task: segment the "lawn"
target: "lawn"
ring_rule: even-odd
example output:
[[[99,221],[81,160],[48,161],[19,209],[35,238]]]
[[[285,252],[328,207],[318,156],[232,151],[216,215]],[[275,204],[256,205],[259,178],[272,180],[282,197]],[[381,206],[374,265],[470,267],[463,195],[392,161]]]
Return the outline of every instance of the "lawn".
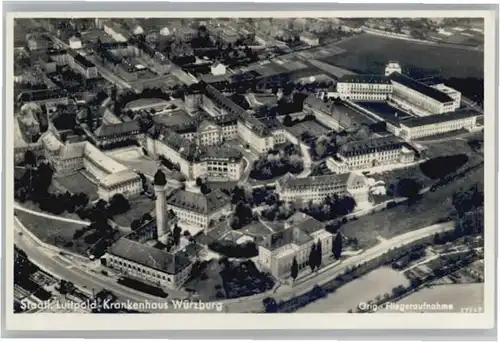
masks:
[[[382,296],[386,293],[390,293],[393,288],[399,285],[409,285],[409,282],[404,275],[388,267],[381,267],[359,278],[354,280],[339,288],[334,292],[329,294],[325,299],[320,299],[297,310],[297,313],[314,313],[341,312],[345,313],[349,310],[355,312],[358,306],[362,302],[366,303],[378,296]]]
[[[438,75],[447,78],[453,77],[464,78],[468,77],[483,78],[484,69],[483,64],[483,52],[462,49],[451,47],[435,46],[431,45],[367,34],[363,34],[339,44],[339,46],[348,52],[332,56],[325,59],[325,61],[360,73],[382,74],[386,64],[390,60],[396,60],[401,63],[405,73],[408,73],[411,77],[420,78]]]
[[[129,202],[131,207],[126,213],[114,216],[113,221],[119,225],[125,227],[129,227],[132,221],[136,219],[140,219],[145,213],[151,213],[155,207],[155,203],[152,199],[142,196],[139,198],[130,200]]]
[[[15,214],[22,223],[22,224],[42,241],[78,254],[85,255],[86,250],[91,246],[84,242],[84,236],[83,236],[76,240],[73,239],[73,234],[78,230],[84,227],[83,225],[55,220],[30,214],[19,210],[15,210]],[[70,247],[69,242],[73,242]]]
[[[53,179],[56,181],[63,187],[67,189],[71,193],[75,193],[82,192],[86,193],[89,197],[90,201],[94,201],[94,200],[98,199],[97,190],[97,185],[92,182],[81,173],[79,172],[73,174],[61,177],[55,178]]]
[[[476,183],[484,183],[484,167],[481,167],[468,173],[464,176],[438,188],[435,192],[428,192],[419,200],[415,203],[409,206],[405,204],[373,214],[360,217],[358,220],[350,221],[341,227],[341,231],[348,237],[357,238],[361,247],[369,247],[378,243],[377,235],[387,239],[407,232],[434,224],[441,219],[447,218],[452,209],[452,205],[451,200],[453,193],[461,189],[465,189]]]

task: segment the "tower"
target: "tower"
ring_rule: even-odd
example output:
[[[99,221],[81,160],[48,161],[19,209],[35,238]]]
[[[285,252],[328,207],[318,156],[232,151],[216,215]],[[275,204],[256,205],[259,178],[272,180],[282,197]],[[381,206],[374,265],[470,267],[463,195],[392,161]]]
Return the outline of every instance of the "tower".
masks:
[[[161,170],[158,170],[154,177],[154,189],[156,197],[156,204],[155,208],[156,212],[157,235],[158,240],[168,232],[167,226],[166,211],[166,185],[167,183],[165,175]]]

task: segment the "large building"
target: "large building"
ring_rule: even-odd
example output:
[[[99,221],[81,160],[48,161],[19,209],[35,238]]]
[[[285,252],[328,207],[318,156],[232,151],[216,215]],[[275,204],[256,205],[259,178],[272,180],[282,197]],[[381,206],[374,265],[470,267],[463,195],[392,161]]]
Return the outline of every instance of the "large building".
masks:
[[[180,190],[171,195],[167,200],[167,210],[172,210],[177,216],[181,224],[197,228],[206,229],[211,225],[217,222],[219,218],[229,212],[231,203],[230,198],[219,190],[215,190],[207,194],[203,194],[184,190]]]
[[[476,119],[482,114],[472,111],[460,110],[439,115],[435,115],[418,118],[413,118],[401,121],[397,127],[393,126],[394,133],[407,140],[416,139],[458,130],[463,129],[470,131],[476,130]]]
[[[259,251],[258,260],[261,267],[267,270],[277,278],[285,278],[290,275],[292,264],[294,259],[297,261],[299,272],[308,267],[308,260],[313,244],[321,243],[323,263],[332,255],[333,235],[324,229],[324,224],[305,214],[299,212],[290,217],[285,223],[285,229],[271,234],[258,244]]]
[[[276,182],[276,190],[279,195],[281,200],[286,201],[295,201],[319,203],[327,197],[335,194],[339,195],[348,195],[354,198],[358,205],[368,201],[368,196],[369,188],[364,175],[354,172],[340,174],[317,176],[313,176],[302,178],[298,178],[290,174],[288,174]]]
[[[138,122],[134,120],[130,121],[112,124],[107,124],[103,123],[92,133],[91,138],[95,144],[100,147],[103,147],[117,143],[127,141],[133,139],[140,134],[140,127]]]
[[[461,104],[461,93],[457,90],[445,85],[446,84],[440,83],[438,84],[432,85],[432,87],[446,94],[452,98],[454,102],[454,110],[456,110],[460,108]]]
[[[128,277],[163,288],[178,289],[189,279],[192,266],[197,254],[196,246],[191,245],[181,248],[168,249],[165,244],[158,241],[158,234],[156,230],[156,220],[152,220],[143,226],[118,240],[110,247],[104,257],[106,265],[116,271]]]
[[[389,76],[393,86],[393,93],[391,99],[404,108],[408,108],[416,115],[421,116],[441,114],[454,111],[456,107],[455,101],[447,94],[439,90],[422,83],[411,78],[398,73],[394,73]]]
[[[64,144],[59,141],[52,132],[47,132],[42,138],[45,153],[47,158],[54,168],[56,173],[62,175],[69,174],[83,170],[87,176],[97,183],[99,197],[107,201],[116,194],[122,194],[127,198],[131,198],[139,195],[142,190],[142,182],[139,176],[124,166],[103,153],[91,143],[86,141]]]
[[[363,170],[378,166],[399,163],[405,164],[413,162],[414,158],[414,153],[403,140],[393,136],[376,138],[351,142],[344,145],[338,150],[336,156],[328,158],[326,162],[327,167],[333,172],[339,173],[343,173],[355,170]]]
[[[96,78],[100,76],[97,68],[94,63],[90,61],[85,57],[73,49],[70,49],[67,51],[68,55],[68,63],[71,68],[88,79]]]
[[[346,100],[355,100],[376,101],[378,100],[383,101],[389,98],[393,91],[393,86],[388,77],[379,75],[345,75],[338,80],[337,87],[337,91],[340,98]]]

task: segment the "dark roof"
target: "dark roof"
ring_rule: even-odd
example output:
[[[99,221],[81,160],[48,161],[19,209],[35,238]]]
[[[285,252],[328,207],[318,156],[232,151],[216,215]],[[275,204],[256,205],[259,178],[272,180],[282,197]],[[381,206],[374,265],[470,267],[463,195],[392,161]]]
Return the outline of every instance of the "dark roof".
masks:
[[[242,157],[242,153],[238,150],[236,148],[224,146],[219,147],[217,146],[210,146],[206,147],[202,156],[201,155],[201,160],[225,159],[236,160],[240,160]]]
[[[384,84],[390,84],[390,80],[389,77],[382,75],[343,75],[338,81],[338,83],[359,83]]]
[[[219,190],[215,190],[205,195],[200,193],[191,192],[183,190],[179,190],[166,200],[168,204],[173,206],[180,207],[187,210],[194,211],[201,214],[209,214],[221,208],[230,202],[230,198],[221,191]]]
[[[462,110],[460,111],[450,112],[441,114],[425,116],[423,117],[413,118],[406,120],[400,122],[400,124],[408,127],[412,127],[423,126],[443,122],[450,121],[467,118],[475,116],[482,116],[482,114],[478,112],[474,111],[466,110]]]
[[[349,177],[349,173],[343,173],[345,174],[340,174],[317,176],[313,176],[302,178],[297,178],[290,174],[288,174],[279,181],[283,188],[308,188],[312,186],[323,186],[334,185],[340,183],[347,184]]]
[[[307,233],[307,234],[311,234],[315,232],[325,228],[325,225],[321,222],[310,216],[306,214],[301,212],[297,212],[289,218],[286,222],[289,226],[294,226]]]
[[[115,135],[125,134],[129,134],[140,130],[140,126],[139,126],[138,122],[133,120],[126,122],[114,124],[104,124],[100,126],[95,130],[94,134],[98,137],[103,137]]]
[[[109,250],[108,253],[139,264],[173,275],[177,274],[188,266],[191,262],[188,254],[184,251],[180,251],[174,254],[161,249],[128,239],[125,236],[114,243]]]
[[[95,66],[94,63],[93,63],[87,59],[85,57],[74,50],[73,49],[69,49],[68,52],[74,59],[77,62],[83,66],[87,68],[90,68]]]
[[[356,154],[362,154],[367,152],[372,149],[384,150],[397,149],[403,145],[403,141],[395,136],[385,136],[387,137],[382,137],[351,142],[344,145],[339,149],[339,154],[345,156]]]
[[[394,73],[389,76],[392,81],[396,82],[414,90],[434,99],[434,100],[438,101],[442,103],[452,102],[454,100],[450,96],[436,89],[422,83],[413,79],[398,73]]]
[[[155,185],[159,185],[161,186],[166,185],[167,181],[166,180],[165,174],[159,169],[158,169],[154,176],[154,183]]]

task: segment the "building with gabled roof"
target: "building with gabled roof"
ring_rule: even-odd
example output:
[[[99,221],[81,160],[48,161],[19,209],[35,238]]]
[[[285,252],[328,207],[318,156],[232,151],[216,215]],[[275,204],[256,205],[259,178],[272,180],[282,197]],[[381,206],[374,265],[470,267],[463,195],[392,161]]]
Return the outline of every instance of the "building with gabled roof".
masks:
[[[171,210],[175,212],[180,221],[180,224],[186,224],[186,225],[203,229],[207,229],[210,225],[214,223],[222,216],[230,211],[231,202],[229,197],[219,190],[214,190],[207,194],[198,193],[184,190],[180,190],[171,195],[167,200],[167,210]]]
[[[110,247],[104,257],[107,266],[128,277],[149,283],[164,288],[169,288],[174,289],[179,288],[189,279],[191,268],[196,258],[199,248],[190,245],[185,247],[170,249],[164,244],[158,240],[156,229],[156,220],[154,219],[142,225],[143,226],[118,240]]]
[[[414,153],[406,142],[400,138],[391,135],[389,136],[355,141],[347,143],[340,147],[336,155],[327,159],[326,165],[332,172],[341,173],[357,170],[363,170],[382,165],[387,165],[399,163],[410,163],[414,161]]]
[[[100,147],[103,147],[108,145],[133,139],[138,135],[141,134],[139,122],[132,120],[130,121],[109,124],[104,122],[96,129],[92,133],[91,138],[96,145]]]
[[[369,188],[366,182],[366,177],[361,174],[353,172],[347,173],[299,178],[289,173],[280,179],[276,181],[276,190],[279,195],[281,200],[286,201],[295,201],[319,203],[328,197],[336,194],[340,196],[345,195],[351,196],[358,204],[364,202],[368,201],[368,196]]]
[[[276,278],[285,278],[290,275],[292,264],[294,259],[297,261],[299,272],[309,267],[308,264],[309,255],[314,244],[321,243],[322,257],[325,263],[332,253],[333,235],[325,230],[324,224],[310,216],[301,212],[297,212],[285,222],[285,229],[273,233],[268,236],[258,244],[259,253],[258,260],[261,267],[270,271]]]

